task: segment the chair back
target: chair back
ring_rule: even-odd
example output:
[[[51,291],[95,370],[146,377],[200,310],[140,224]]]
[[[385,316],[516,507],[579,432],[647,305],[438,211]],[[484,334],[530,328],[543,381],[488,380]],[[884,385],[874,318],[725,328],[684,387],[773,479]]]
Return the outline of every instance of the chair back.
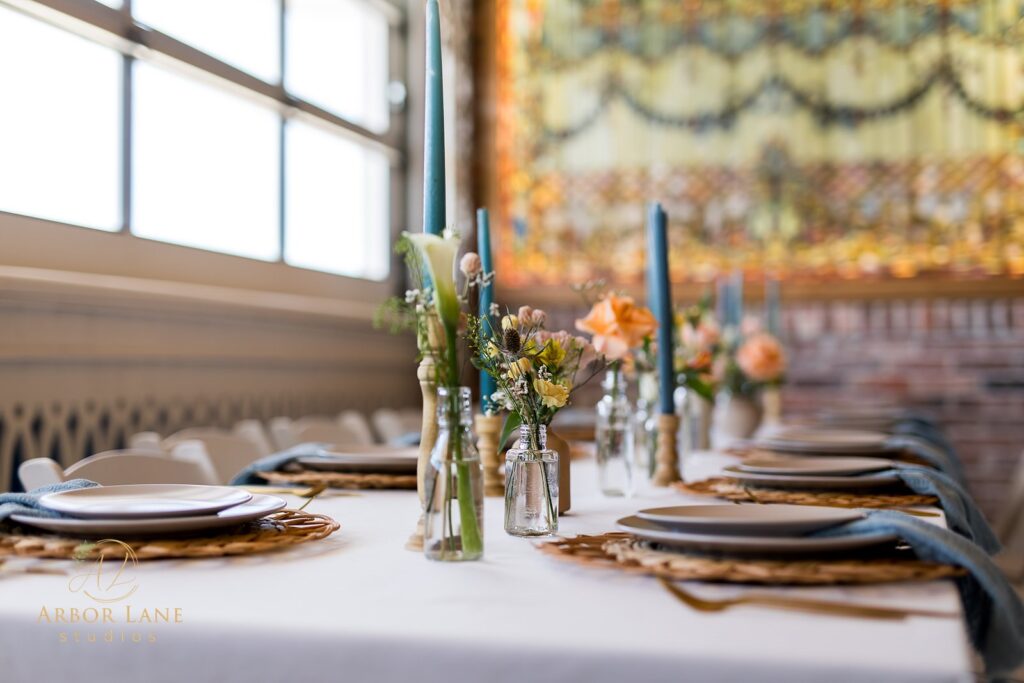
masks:
[[[323,442],[336,445],[356,446],[367,445],[362,435],[342,424],[336,419],[327,417],[305,417],[296,421],[293,425],[293,433],[297,443],[312,442]]]
[[[349,431],[358,442],[363,445],[370,445],[376,443],[368,421],[362,413],[352,410],[341,412],[338,419],[339,424],[345,429]]]
[[[284,450],[298,444],[293,428],[292,420],[287,417],[274,417],[268,423],[268,429],[273,447],[278,451]]]
[[[184,430],[165,439],[163,445],[166,450],[173,451],[173,457],[180,459],[194,456],[190,459],[202,459],[192,455],[201,451],[212,467],[217,483],[226,484],[239,472],[264,455],[256,444],[240,435],[219,430]]]
[[[64,481],[64,471],[57,462],[49,458],[34,458],[20,464],[18,470],[19,481],[25,491],[30,491],[36,488],[59,483]]]
[[[251,419],[248,419],[237,422],[234,428],[234,433],[250,441],[259,451],[261,457],[272,454],[274,450],[272,443],[263,425],[259,420]]]
[[[151,451],[155,453],[162,453],[163,449],[161,442],[162,440],[160,434],[156,432],[149,431],[147,432],[140,432],[132,435],[129,439],[129,449]]]
[[[396,411],[388,408],[382,408],[375,411],[372,416],[372,420],[373,426],[380,440],[384,443],[389,443],[401,438],[408,432],[400,414]]]
[[[213,468],[205,467],[201,459],[179,459],[165,455],[139,451],[109,451],[88,457],[68,468],[63,474],[63,480],[82,478],[94,481],[103,485],[138,484],[214,484],[219,483],[211,476]]]

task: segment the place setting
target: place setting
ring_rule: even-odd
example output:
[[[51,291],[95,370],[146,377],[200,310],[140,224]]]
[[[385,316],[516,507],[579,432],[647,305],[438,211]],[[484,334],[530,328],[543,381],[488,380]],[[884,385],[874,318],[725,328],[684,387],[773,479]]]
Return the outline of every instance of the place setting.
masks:
[[[103,554],[123,552],[125,545],[133,547],[138,560],[175,557],[205,557],[258,553],[326,537],[341,527],[327,515],[287,509],[286,500],[276,496],[252,493],[238,487],[176,484],[142,484],[102,486],[83,480],[75,480],[29,493],[0,495],[0,555],[64,558],[78,557],[84,548],[93,547],[86,539],[116,538],[121,545],[105,546]]]
[[[420,452],[419,448],[378,444],[352,445],[342,444],[304,443],[255,462],[234,477],[231,483],[237,485],[279,484],[297,487],[310,487],[311,491],[318,492],[328,488],[335,489],[415,489],[417,485],[416,472]]]

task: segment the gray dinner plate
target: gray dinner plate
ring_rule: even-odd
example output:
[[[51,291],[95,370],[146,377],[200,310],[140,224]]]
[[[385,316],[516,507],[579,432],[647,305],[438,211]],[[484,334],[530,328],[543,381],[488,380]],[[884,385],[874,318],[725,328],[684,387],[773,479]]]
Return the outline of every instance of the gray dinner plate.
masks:
[[[896,484],[901,481],[896,472],[890,469],[875,473],[855,476],[795,475],[767,474],[744,471],[737,466],[729,466],[723,470],[730,477],[747,484],[778,488],[807,489],[847,490],[877,488]]]
[[[863,518],[862,511],[832,507],[777,504],[766,505],[752,504],[719,504],[715,505],[686,505],[645,509],[638,512],[636,517],[668,526],[677,530],[705,534],[713,534],[791,536],[803,534]]]
[[[617,528],[645,540],[652,541],[665,546],[678,549],[731,554],[792,555],[831,553],[866,548],[896,541],[897,535],[886,533],[867,534],[844,537],[803,537],[746,536],[727,534],[710,534],[686,532],[634,516],[617,520]]]
[[[262,494],[252,496],[249,501],[223,510],[216,514],[178,517],[131,519],[87,519],[65,518],[41,518],[18,514],[11,515],[11,519],[21,524],[59,533],[80,536],[118,536],[161,535],[227,528],[260,518],[283,509],[287,501],[277,497]]]

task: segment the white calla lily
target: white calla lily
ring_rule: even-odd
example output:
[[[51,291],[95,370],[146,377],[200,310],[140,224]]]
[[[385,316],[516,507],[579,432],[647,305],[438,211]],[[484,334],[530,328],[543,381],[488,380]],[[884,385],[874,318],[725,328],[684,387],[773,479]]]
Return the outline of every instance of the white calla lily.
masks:
[[[440,318],[446,327],[457,328],[459,321],[460,310],[455,278],[455,263],[460,244],[458,237],[444,238],[433,234],[423,233],[407,233],[406,237],[416,249],[426,270],[435,293],[434,302]]]

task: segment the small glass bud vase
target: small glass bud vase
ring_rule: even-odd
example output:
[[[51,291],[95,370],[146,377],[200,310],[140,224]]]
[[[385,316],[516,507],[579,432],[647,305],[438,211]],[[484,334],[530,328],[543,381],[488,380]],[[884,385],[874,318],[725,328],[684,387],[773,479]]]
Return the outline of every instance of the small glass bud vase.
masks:
[[[508,534],[522,537],[551,535],[558,531],[558,504],[559,498],[558,453],[547,448],[545,425],[520,425],[520,435],[518,443],[506,453],[505,529]]]
[[[600,489],[606,496],[632,496],[634,483],[634,432],[633,411],[626,394],[626,379],[620,367],[614,367],[607,372],[603,385],[606,393],[597,404],[596,451]]]
[[[656,372],[645,372],[640,374],[638,381],[639,388],[634,417],[634,447],[636,462],[636,469],[638,476],[649,478],[653,476],[656,464],[657,438],[657,428],[656,407],[658,392]]]
[[[446,561],[478,560],[483,555],[483,471],[471,427],[473,420],[470,388],[464,387],[454,388],[438,387],[437,392],[437,417],[439,430],[424,477],[424,553],[428,559]]]

